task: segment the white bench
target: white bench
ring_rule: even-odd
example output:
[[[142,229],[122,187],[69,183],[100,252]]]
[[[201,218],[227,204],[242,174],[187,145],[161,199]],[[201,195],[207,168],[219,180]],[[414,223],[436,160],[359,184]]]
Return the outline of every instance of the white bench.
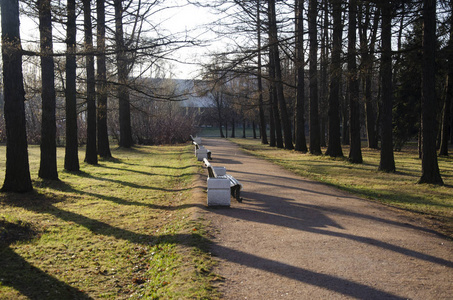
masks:
[[[240,182],[231,175],[226,174],[226,167],[213,167],[206,157],[203,161],[208,171],[208,177],[207,181],[208,189],[208,206],[215,205],[219,205],[230,206],[230,197],[233,196],[238,202],[242,202],[242,198],[240,197],[240,193],[243,186]]]
[[[198,161],[202,161],[204,158],[211,159],[212,159],[212,155],[211,151],[205,148],[201,143],[201,138],[197,137],[198,138],[194,138],[191,134],[190,137],[192,141],[192,143],[195,147],[195,156],[196,156]]]

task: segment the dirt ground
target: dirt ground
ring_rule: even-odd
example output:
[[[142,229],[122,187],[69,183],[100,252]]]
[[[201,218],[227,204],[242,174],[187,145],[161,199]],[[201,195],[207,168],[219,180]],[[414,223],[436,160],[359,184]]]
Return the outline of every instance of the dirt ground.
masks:
[[[232,199],[231,208],[217,208],[207,207],[198,212],[212,225],[213,239],[212,252],[219,265],[213,271],[224,279],[217,285],[224,299],[424,299],[453,299],[453,243],[424,226],[420,217],[365,200],[319,183],[297,176],[273,164],[245,153],[229,141],[217,139],[204,139],[203,143],[213,154],[212,165],[223,166],[244,185],[241,204]],[[206,202],[206,193],[202,195]]]

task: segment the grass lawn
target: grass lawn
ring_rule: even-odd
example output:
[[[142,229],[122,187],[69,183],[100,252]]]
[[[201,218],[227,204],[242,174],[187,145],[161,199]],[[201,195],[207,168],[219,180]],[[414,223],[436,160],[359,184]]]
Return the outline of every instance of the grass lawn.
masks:
[[[136,147],[131,150],[113,149],[112,153],[115,159],[101,161],[97,167],[83,163],[84,151],[80,150],[81,172],[73,173],[63,172],[64,148],[58,148],[59,182],[42,181],[37,177],[40,152],[38,146],[29,146],[30,166],[35,192],[22,194],[0,193],[0,299],[137,299],[143,297],[147,299],[208,299],[217,297],[210,284],[213,276],[210,272],[212,265],[207,249],[207,242],[202,225],[191,217],[191,209],[195,204],[191,203],[193,176],[200,171],[192,152],[192,147],[187,145],[174,146]],[[0,146],[0,182],[4,180],[5,158],[5,146]]]
[[[415,184],[421,175],[421,164],[416,147],[399,152],[395,152],[396,173],[386,173],[378,171],[380,151],[366,148],[362,149],[364,164],[350,164],[345,157],[334,159],[327,156],[317,156],[280,149],[272,148],[266,145],[261,145],[259,140],[247,139],[230,139],[253,154],[265,158],[286,168],[298,174],[339,188],[358,195],[396,207],[422,214],[430,220],[435,229],[453,238],[453,157],[439,157],[439,164],[441,175],[444,181],[445,186],[440,186],[424,184]],[[348,147],[343,147],[343,152],[346,158],[349,151]]]

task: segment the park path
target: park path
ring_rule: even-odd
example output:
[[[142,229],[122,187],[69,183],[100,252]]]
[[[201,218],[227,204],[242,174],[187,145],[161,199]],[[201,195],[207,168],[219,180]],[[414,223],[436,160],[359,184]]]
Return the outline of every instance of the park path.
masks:
[[[421,225],[416,216],[377,204],[293,174],[274,164],[247,154],[227,140],[215,139],[203,139],[203,144],[213,152],[212,165],[225,166],[227,171],[243,183],[243,204],[232,199],[231,208],[204,208],[200,214],[211,223],[213,236],[212,254],[219,263],[214,272],[224,279],[217,285],[224,299],[408,299],[453,299],[453,242],[439,236]]]

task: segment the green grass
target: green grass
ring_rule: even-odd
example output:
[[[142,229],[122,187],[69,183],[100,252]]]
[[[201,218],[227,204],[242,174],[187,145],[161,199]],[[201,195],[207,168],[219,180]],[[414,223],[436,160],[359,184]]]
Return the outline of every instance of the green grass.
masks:
[[[23,194],[0,193],[0,299],[90,299],[139,299],[210,299],[218,297],[211,287],[211,281],[214,277],[211,273],[212,262],[206,249],[209,242],[200,222],[192,218],[191,209],[196,204],[191,202],[193,176],[198,173],[199,167],[192,155],[192,147],[185,145],[172,146],[138,147],[131,150],[113,149],[114,159],[101,161],[96,167],[81,162],[81,172],[71,173],[63,171],[64,148],[57,148],[60,182],[44,181],[37,177],[39,162],[39,146],[29,146],[30,168],[35,192]],[[0,146],[0,169],[5,170],[5,146]],[[85,153],[81,150],[79,156],[82,162]],[[1,173],[0,182],[4,181],[4,172]]]
[[[400,152],[395,152],[396,173],[386,173],[378,171],[380,151],[366,148],[362,149],[364,164],[350,164],[346,158],[331,158],[327,156],[317,156],[280,149],[272,148],[266,145],[261,145],[259,140],[247,139],[231,139],[236,143],[251,153],[280,165],[302,176],[314,179],[367,198],[376,201],[399,208],[422,214],[430,220],[435,229],[453,238],[453,157],[439,157],[439,166],[445,185],[441,186],[422,184],[415,184],[421,175],[421,163],[415,148],[404,149]],[[343,150],[345,157],[347,157],[349,149],[345,146]]]

